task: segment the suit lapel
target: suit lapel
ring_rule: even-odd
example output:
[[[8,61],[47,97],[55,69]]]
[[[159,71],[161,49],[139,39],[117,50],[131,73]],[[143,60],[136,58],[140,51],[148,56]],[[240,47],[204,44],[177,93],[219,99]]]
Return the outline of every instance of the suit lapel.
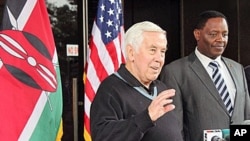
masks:
[[[190,66],[191,70],[195,73],[198,79],[200,79],[203,84],[207,89],[210,92],[211,96],[215,98],[223,109],[227,112],[227,110],[224,104],[224,103],[221,98],[212,80],[211,80],[209,75],[199,60],[196,56],[195,53],[193,53],[189,56],[191,61],[191,62]]]
[[[226,59],[227,58],[222,57],[222,60],[225,64],[233,80],[234,84],[236,87],[237,89],[236,83],[237,85],[236,81],[238,81],[238,78],[236,77],[238,72],[236,71],[235,67],[232,67],[234,66],[230,63],[231,62]]]
[[[237,69],[232,65],[234,64],[229,63],[231,62],[226,59],[227,58],[222,57],[222,60],[225,64],[228,70],[230,75],[232,78],[233,82],[235,86],[236,91],[238,88],[239,90],[239,86],[237,84],[241,83],[238,81],[240,81],[237,76],[239,76],[236,74],[240,73],[236,71]],[[235,101],[237,98],[237,92],[235,95]]]

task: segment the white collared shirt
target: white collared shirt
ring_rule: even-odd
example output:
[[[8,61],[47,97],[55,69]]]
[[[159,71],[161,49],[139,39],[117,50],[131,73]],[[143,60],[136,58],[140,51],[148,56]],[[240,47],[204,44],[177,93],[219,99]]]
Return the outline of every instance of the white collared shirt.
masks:
[[[219,66],[219,70],[221,73],[221,74],[225,81],[226,85],[228,89],[232,104],[234,107],[234,102],[236,91],[235,85],[231,76],[226,66],[222,60],[221,61],[221,56],[219,56],[215,59],[214,60],[202,54],[198,51],[197,47],[196,46],[195,53],[196,55],[202,64],[203,66],[207,71],[211,78],[212,80],[212,68],[208,66],[211,61],[215,61],[218,62]]]

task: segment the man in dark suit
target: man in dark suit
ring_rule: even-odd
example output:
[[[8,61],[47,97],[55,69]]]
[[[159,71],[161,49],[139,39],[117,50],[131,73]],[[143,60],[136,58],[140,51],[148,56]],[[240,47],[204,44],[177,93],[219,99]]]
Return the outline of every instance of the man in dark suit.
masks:
[[[234,124],[241,123],[245,120],[250,120],[250,103],[245,74],[244,69],[242,65],[228,58],[222,56],[228,42],[228,25],[226,17],[221,13],[217,11],[206,11],[200,14],[196,27],[193,32],[195,38],[197,42],[196,50],[190,54],[190,55],[175,61],[169,64],[164,67],[160,76],[160,79],[167,84],[167,86],[176,90],[176,94],[174,98],[174,103],[176,106],[175,112],[176,112],[180,123],[183,128],[183,133],[185,141],[203,141],[203,134],[204,130],[219,129],[229,129],[230,124]],[[228,110],[222,99],[226,97],[221,98],[219,93],[220,89],[216,87],[217,84],[213,82],[213,77],[214,70],[209,65],[211,61],[216,61],[219,69],[220,75],[224,78],[223,83],[227,91],[227,103],[232,106]]]

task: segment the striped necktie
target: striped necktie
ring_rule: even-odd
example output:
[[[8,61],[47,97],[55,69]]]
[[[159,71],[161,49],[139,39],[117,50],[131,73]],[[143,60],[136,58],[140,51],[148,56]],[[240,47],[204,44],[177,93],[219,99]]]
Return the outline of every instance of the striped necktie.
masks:
[[[210,61],[209,67],[211,67],[213,69],[212,78],[215,85],[225,105],[227,110],[228,110],[230,116],[232,116],[233,108],[229,94],[227,87],[223,78],[220,72],[218,67],[218,63],[215,61],[211,62]]]

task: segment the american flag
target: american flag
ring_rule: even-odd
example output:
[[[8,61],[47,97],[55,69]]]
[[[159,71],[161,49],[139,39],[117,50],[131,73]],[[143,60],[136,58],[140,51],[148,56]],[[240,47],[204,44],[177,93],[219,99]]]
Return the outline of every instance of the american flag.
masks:
[[[91,141],[90,128],[90,107],[100,83],[104,79],[109,75],[118,69],[120,65],[124,60],[122,50],[124,30],[123,25],[123,20],[122,5],[121,0],[99,0],[97,13],[96,18],[94,22],[87,52],[87,62],[85,66],[84,73],[84,99],[85,108],[84,117],[84,139],[87,141]]]

